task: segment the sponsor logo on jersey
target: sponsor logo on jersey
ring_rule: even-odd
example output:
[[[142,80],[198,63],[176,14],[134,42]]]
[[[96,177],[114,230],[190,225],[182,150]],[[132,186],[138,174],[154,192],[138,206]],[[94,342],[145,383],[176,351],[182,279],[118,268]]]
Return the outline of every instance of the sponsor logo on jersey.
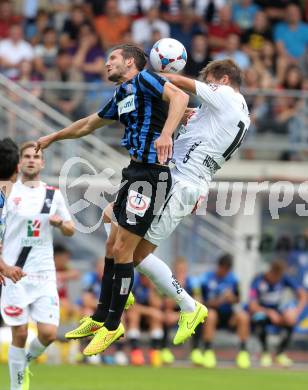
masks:
[[[40,232],[41,224],[40,220],[28,220],[27,227],[27,237],[38,237],[40,236]]]
[[[23,313],[23,309],[19,307],[15,306],[8,306],[4,308],[4,313],[8,316],[13,317],[17,317]]]
[[[128,96],[116,104],[118,104],[118,115],[121,116],[122,114],[131,112],[135,110],[135,106],[134,95],[130,95]]]
[[[151,202],[151,198],[148,197],[133,190],[130,190],[129,194],[127,199],[126,210],[132,213],[141,217],[143,217],[146,211],[149,207]]]

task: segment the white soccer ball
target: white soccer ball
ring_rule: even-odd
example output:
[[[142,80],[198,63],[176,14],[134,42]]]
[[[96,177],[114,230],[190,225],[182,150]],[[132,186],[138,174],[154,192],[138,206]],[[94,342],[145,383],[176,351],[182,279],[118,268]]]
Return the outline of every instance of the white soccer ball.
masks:
[[[167,72],[176,73],[180,71],[185,67],[187,60],[187,53],[185,48],[182,43],[174,39],[170,38],[163,38],[155,43],[152,48],[150,54],[150,60],[151,64],[155,71],[160,72]]]

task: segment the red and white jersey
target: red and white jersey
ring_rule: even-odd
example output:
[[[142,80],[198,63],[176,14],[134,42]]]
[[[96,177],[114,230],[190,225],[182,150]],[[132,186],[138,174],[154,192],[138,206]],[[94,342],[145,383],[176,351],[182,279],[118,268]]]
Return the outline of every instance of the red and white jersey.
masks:
[[[249,114],[247,105],[243,95],[226,85],[208,84],[199,81],[195,81],[196,89],[196,94],[201,98],[203,102],[200,107],[196,108],[189,118],[187,124],[181,127],[179,135],[174,144],[174,155],[173,155],[178,173],[187,177],[190,181],[200,185],[200,179],[210,181],[217,170],[222,166],[224,162],[230,158],[240,145],[248,129],[250,122]]]
[[[17,181],[13,186],[6,203],[6,227],[3,242],[3,258],[6,263],[10,265],[15,265],[23,247],[32,247],[23,268],[26,273],[33,273],[50,270],[55,271],[53,252],[53,241],[52,232],[53,228],[49,222],[49,217],[54,214],[60,215],[64,222],[72,219],[67,208],[60,190],[55,189],[54,195],[50,205],[48,203],[49,213],[41,213],[46,197],[46,189],[52,189],[44,183],[40,182],[38,187],[31,187],[24,185],[21,181]]]

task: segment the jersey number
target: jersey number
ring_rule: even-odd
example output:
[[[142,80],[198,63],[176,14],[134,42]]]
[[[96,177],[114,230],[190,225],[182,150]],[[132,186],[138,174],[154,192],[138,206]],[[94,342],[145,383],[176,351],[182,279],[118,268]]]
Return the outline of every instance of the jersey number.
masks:
[[[223,154],[223,158],[224,157],[226,161],[229,160],[233,153],[238,149],[242,142],[246,134],[247,130],[247,128],[245,128],[245,124],[241,121],[240,120],[237,126],[239,127],[239,130],[234,140],[228,148]]]

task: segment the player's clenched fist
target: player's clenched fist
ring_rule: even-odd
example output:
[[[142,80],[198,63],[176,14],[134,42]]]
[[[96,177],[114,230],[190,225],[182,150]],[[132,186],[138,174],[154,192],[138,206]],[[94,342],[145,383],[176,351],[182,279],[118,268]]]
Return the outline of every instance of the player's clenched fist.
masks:
[[[7,266],[2,272],[5,277],[12,280],[15,283],[22,279],[26,275],[20,267],[14,266]],[[5,284],[5,282],[3,279],[2,283]]]
[[[172,156],[173,144],[172,137],[168,135],[162,134],[157,139],[154,144],[157,154],[158,160],[160,164],[165,164],[167,161],[169,157],[169,160]]]
[[[38,152],[40,150],[46,149],[53,141],[53,137],[50,135],[46,135],[48,136],[41,137],[38,139],[36,148],[36,152]]]

